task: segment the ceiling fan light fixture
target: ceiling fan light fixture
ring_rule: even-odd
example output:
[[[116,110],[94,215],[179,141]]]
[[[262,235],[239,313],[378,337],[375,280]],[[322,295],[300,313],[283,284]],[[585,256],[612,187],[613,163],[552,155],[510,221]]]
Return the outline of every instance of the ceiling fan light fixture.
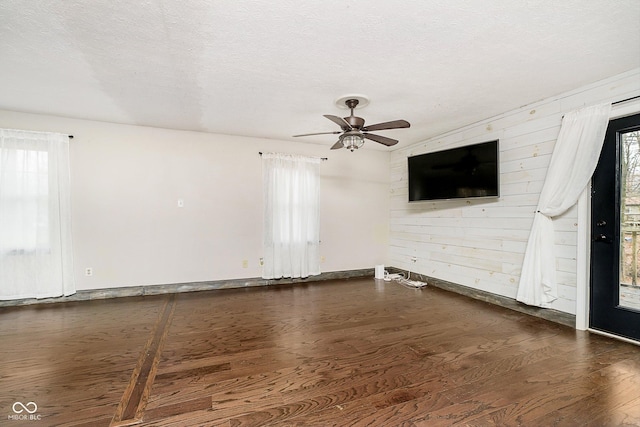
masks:
[[[364,144],[364,138],[362,134],[358,133],[346,133],[341,139],[343,146],[353,152],[355,150],[363,146]]]
[[[369,102],[369,98],[359,95],[348,95],[339,99],[339,107],[343,105],[350,109],[350,115],[346,117],[341,117],[329,114],[322,115],[339,126],[342,130],[331,132],[324,132],[296,135],[293,137],[332,134],[341,134],[336,143],[329,149],[333,150],[341,148],[345,148],[353,152],[363,146],[365,138],[388,147],[394,146],[399,141],[388,137],[371,133],[371,131],[376,131],[393,129],[406,128],[410,127],[409,122],[401,119],[365,126],[365,120],[361,117],[355,116],[354,109],[364,103],[365,105]]]

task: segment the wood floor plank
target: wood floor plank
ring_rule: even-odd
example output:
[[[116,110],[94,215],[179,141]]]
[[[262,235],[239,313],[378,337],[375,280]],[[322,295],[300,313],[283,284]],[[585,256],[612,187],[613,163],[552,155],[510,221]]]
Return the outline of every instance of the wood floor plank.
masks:
[[[358,426],[543,425],[640,425],[640,347],[570,328],[434,288],[417,291],[392,283],[380,283],[370,279],[352,279],[317,283],[177,294],[169,310],[166,296],[128,298],[108,301],[0,309],[0,337],[4,346],[0,356],[0,406],[8,414],[14,402],[36,401],[43,425],[107,427],[113,420],[152,426]],[[132,402],[125,418],[123,402]]]
[[[136,424],[141,420],[146,406],[151,387],[155,379],[155,374],[164,342],[166,338],[173,314],[175,306],[175,296],[170,296],[165,303],[158,320],[150,337],[142,351],[138,363],[134,369],[131,379],[117,409],[112,421],[111,426],[122,426]]]
[[[532,423],[538,423],[542,425],[588,425],[592,423],[600,422],[602,426],[611,425],[640,425],[640,379],[637,375],[640,371],[637,360],[631,360],[627,359],[611,365],[595,372],[588,378],[593,384],[587,393],[578,399],[563,399],[565,404],[559,408],[542,414],[538,417],[528,417]],[[620,424],[611,420],[611,413],[615,413],[625,424]],[[600,391],[597,395],[591,392],[594,388]],[[611,408],[616,408],[612,412]]]
[[[12,403],[34,401],[38,407],[37,413],[41,418],[39,425],[64,426],[87,425],[108,427],[142,348],[157,317],[162,298],[147,297],[119,300],[92,301],[38,306],[10,307],[0,309],[0,339],[4,345],[0,355],[0,406],[3,419],[12,413]]]

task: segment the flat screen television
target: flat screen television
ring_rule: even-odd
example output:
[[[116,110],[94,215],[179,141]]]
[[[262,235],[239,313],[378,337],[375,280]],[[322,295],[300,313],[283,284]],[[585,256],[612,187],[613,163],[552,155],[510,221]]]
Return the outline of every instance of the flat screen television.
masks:
[[[431,200],[488,197],[499,198],[499,153],[498,140],[408,157],[408,184],[409,202]]]

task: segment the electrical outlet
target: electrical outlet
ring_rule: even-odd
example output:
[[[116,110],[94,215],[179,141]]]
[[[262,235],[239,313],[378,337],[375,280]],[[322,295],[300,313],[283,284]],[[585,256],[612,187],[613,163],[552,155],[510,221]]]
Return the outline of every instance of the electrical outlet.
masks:
[[[93,271],[91,267],[89,267],[85,269],[85,276],[89,276],[88,277],[93,275]]]
[[[180,208],[184,207],[184,200],[182,199],[178,199],[177,202],[177,206]]]
[[[242,267],[244,268],[248,268],[248,260],[243,260],[242,263]]]
[[[320,261],[322,263],[324,263],[326,260],[325,256],[321,256]]]
[[[413,256],[411,259],[411,261],[415,263],[416,261],[417,263],[417,257]]]
[[[260,267],[264,266],[264,258],[260,257],[262,258],[259,258],[259,265]]]

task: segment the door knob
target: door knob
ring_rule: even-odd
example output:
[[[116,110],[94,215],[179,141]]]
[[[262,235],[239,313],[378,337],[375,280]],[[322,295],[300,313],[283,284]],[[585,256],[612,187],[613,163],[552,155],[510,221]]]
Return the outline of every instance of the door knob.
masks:
[[[604,234],[598,234],[600,235],[596,235],[593,240],[597,242],[599,242],[612,243],[612,239]]]

